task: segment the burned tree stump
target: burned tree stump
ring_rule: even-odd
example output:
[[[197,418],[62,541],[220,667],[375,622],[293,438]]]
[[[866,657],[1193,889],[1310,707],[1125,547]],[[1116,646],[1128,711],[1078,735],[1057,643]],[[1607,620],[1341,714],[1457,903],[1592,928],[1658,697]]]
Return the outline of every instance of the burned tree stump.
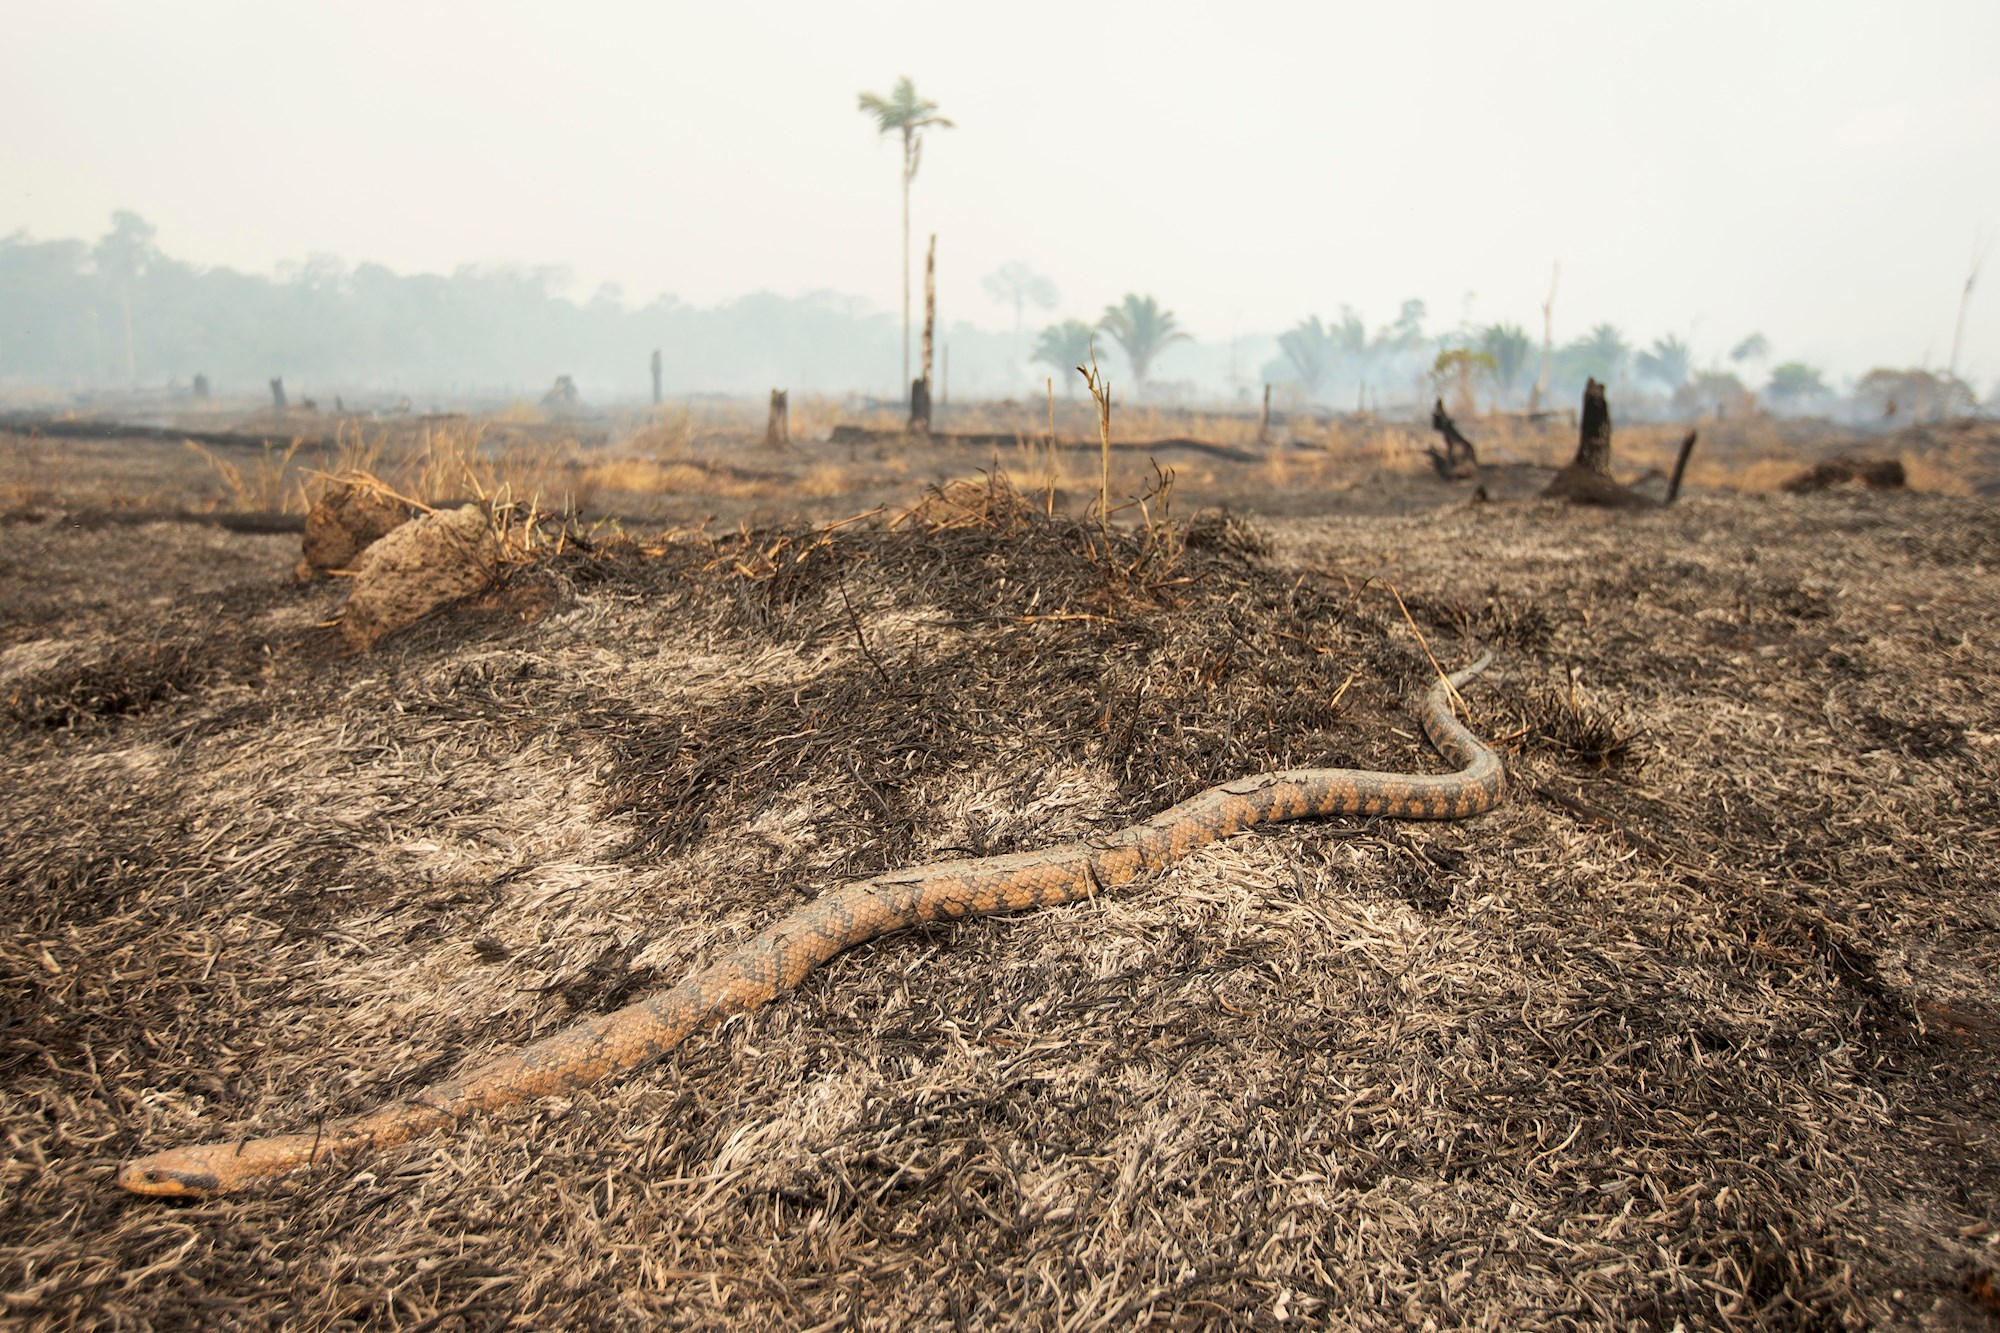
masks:
[[[1656,500],[1615,479],[1611,473],[1612,427],[1604,386],[1591,378],[1584,390],[1577,451],[1571,463],[1559,471],[1542,493],[1544,497],[1564,500],[1570,503],[1615,508],[1657,508],[1671,503],[1676,497],[1698,432],[1690,431],[1682,442],[1664,500]]]
[[[1443,437],[1445,448],[1441,453],[1434,445],[1427,450],[1435,470],[1441,478],[1448,480],[1466,479],[1477,475],[1479,464],[1473,444],[1458,428],[1439,397],[1435,401],[1431,425]]]
[[[765,446],[784,446],[789,444],[788,391],[773,388],[770,392],[769,411],[764,442]]]

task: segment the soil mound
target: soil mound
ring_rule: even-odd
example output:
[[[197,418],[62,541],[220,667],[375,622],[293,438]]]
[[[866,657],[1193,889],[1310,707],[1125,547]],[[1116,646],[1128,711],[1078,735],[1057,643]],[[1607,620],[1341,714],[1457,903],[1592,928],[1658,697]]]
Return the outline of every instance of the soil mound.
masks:
[[[336,570],[350,570],[364,550],[412,517],[413,509],[379,487],[360,482],[343,481],[331,484],[313,505],[306,516],[300,577],[311,577]]]
[[[1793,494],[1805,494],[1843,486],[1856,486],[1876,490],[1901,490],[1907,488],[1906,470],[1901,460],[1894,458],[1872,458],[1844,454],[1815,465],[1785,482],[1782,489]]]
[[[501,550],[488,513],[478,505],[469,504],[456,509],[430,513],[394,528],[361,553],[341,625],[344,640],[355,649],[367,649],[384,635],[418,621],[445,604],[467,597],[490,586],[500,565]]]

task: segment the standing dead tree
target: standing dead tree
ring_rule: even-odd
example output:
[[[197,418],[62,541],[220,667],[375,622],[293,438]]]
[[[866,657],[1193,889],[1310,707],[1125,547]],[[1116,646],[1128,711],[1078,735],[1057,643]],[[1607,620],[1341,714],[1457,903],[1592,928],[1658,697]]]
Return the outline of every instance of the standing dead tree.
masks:
[[[1542,399],[1547,394],[1552,360],[1553,308],[1559,283],[1560,265],[1558,260],[1553,267],[1551,286],[1548,296],[1542,308],[1544,315],[1544,335],[1539,369],[1536,382],[1531,392],[1528,409],[1531,416],[1541,410]]]
[[[914,434],[929,435],[932,421],[932,395],[931,391],[935,321],[935,274],[936,236],[934,232],[930,237],[925,270],[925,316],[921,346],[921,376],[912,382],[908,430]]]
[[[1948,381],[1955,381],[1959,360],[1967,309],[1991,241],[1983,242],[1976,236],[1972,262],[1961,293],[1947,373]]]
[[[1689,457],[1697,439],[1697,432],[1691,430],[1681,443],[1664,498],[1657,500],[1615,479],[1611,474],[1612,426],[1604,386],[1592,378],[1587,383],[1583,396],[1577,451],[1571,463],[1559,471],[1542,493],[1545,497],[1565,500],[1570,503],[1618,508],[1654,508],[1670,504],[1677,496]]]

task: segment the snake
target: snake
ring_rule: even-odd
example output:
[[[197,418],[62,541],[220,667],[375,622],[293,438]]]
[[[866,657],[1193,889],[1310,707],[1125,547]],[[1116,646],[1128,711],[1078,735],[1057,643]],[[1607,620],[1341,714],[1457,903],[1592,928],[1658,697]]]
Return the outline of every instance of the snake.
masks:
[[[1125,829],[1033,851],[927,864],[843,884],[808,902],[684,980],[424,1088],[411,1096],[315,1130],[166,1150],[122,1166],[116,1183],[137,1195],[200,1198],[241,1191],[319,1162],[348,1161],[448,1129],[469,1116],[576,1091],[628,1074],[664,1056],[709,1021],[756,1009],[800,984],[812,970],[852,947],[918,924],[1024,911],[1075,902],[1170,865],[1206,844],[1262,824],[1319,816],[1370,816],[1438,820],[1465,819],[1494,809],[1505,791],[1501,759],[1459,722],[1452,709],[1457,688],[1488,666],[1491,653],[1431,686],[1418,712],[1431,746],[1457,770],[1447,774],[1414,774],[1331,768],[1271,771],[1221,783]]]

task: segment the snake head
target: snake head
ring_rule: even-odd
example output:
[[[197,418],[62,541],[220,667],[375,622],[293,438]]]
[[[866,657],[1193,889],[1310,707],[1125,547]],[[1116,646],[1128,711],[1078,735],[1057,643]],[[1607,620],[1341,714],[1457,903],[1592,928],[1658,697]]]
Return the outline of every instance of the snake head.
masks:
[[[117,1184],[130,1193],[159,1197],[205,1198],[220,1192],[220,1184],[214,1172],[187,1152],[160,1153],[127,1164],[119,1171]]]

